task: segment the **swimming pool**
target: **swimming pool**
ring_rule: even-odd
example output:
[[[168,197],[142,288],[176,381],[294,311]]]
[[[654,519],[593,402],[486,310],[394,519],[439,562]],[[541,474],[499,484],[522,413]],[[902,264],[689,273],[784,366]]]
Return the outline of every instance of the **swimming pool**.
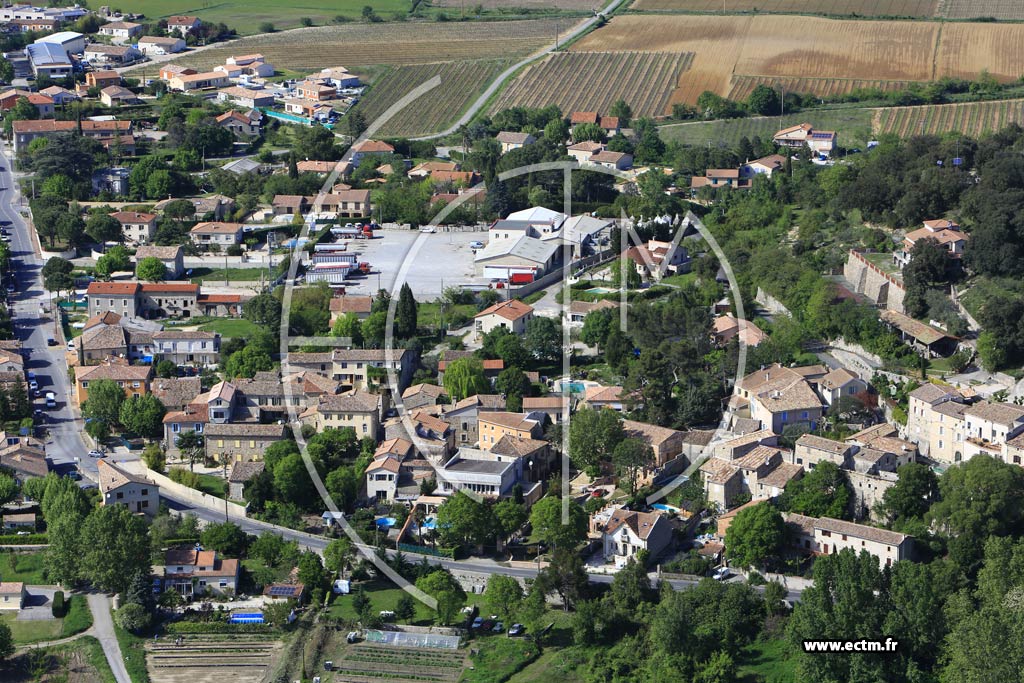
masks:
[[[596,295],[609,293],[617,291],[617,290],[610,288],[598,287],[594,287],[583,291],[586,293]]]
[[[681,510],[674,506],[669,505],[665,504],[657,503],[650,506],[653,508],[665,512],[670,512],[677,513]]]
[[[555,386],[555,390],[558,392],[563,392],[567,391],[572,394],[581,394],[585,392],[586,386],[585,382],[575,381],[570,381],[560,380]]]
[[[397,519],[393,517],[383,517],[375,520],[376,526],[380,528],[389,528],[397,524]]]

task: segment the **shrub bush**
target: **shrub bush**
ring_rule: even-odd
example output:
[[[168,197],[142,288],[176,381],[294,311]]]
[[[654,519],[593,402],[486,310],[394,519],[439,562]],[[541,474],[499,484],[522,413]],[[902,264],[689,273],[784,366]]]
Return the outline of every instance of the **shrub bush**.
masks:
[[[0,536],[0,545],[40,545],[49,543],[47,534],[40,534],[36,533],[25,535],[4,535]]]
[[[65,614],[65,599],[63,591],[56,591],[53,597],[51,606],[52,614],[55,618],[62,618]]]

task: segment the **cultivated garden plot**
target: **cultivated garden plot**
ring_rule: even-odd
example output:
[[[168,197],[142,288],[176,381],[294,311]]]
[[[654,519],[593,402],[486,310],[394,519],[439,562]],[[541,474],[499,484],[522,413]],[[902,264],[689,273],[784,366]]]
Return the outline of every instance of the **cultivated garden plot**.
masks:
[[[179,647],[172,637],[146,644],[147,664],[152,683],[223,683],[227,681],[242,683],[256,683],[260,681],[270,666],[281,643],[265,640],[248,640],[236,637],[220,640],[197,640],[190,637]]]

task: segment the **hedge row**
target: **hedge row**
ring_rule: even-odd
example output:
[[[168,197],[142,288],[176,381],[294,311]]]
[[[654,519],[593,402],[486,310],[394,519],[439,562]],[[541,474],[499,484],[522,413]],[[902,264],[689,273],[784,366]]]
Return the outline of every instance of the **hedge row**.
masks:
[[[171,634],[195,634],[210,633],[214,634],[233,633],[259,633],[264,634],[277,632],[276,628],[268,624],[233,624],[225,622],[197,622],[182,621],[170,623],[166,627],[166,631]]]
[[[13,534],[9,535],[0,535],[0,545],[37,545],[48,544],[48,538],[47,534],[43,534],[33,533],[34,534],[20,535]]]

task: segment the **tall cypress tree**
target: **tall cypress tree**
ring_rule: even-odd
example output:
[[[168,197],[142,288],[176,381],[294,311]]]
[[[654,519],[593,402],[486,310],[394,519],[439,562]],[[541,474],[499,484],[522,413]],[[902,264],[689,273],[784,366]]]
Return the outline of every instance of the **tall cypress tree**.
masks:
[[[397,305],[394,326],[394,333],[397,338],[402,339],[409,339],[415,336],[418,327],[417,312],[417,303],[409,286],[408,283],[404,283],[400,291],[399,300]]]

